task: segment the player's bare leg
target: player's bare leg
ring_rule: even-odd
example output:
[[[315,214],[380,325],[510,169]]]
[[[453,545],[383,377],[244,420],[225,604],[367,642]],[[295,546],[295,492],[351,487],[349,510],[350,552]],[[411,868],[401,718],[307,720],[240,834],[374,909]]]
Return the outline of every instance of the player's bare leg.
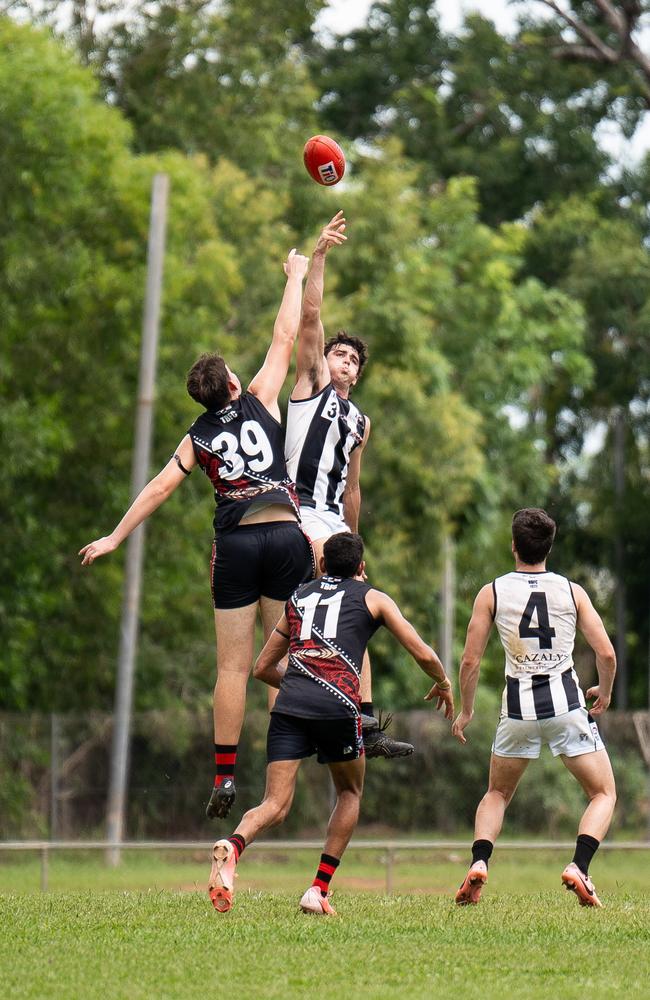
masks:
[[[262,596],[260,599],[260,606],[262,621],[264,638],[264,642],[267,641],[284,612],[286,602],[274,600],[270,598]],[[278,694],[278,690],[269,686],[267,694],[269,712],[271,711],[275,703]],[[287,660],[286,656],[281,662],[282,666],[286,666]]]
[[[610,761],[606,749],[573,757],[561,756],[565,766],[580,783],[589,800],[587,807],[580,821],[578,833],[589,835],[600,841],[605,837],[610,825],[616,801],[615,781]]]
[[[323,852],[314,882],[305,892],[300,902],[302,912],[319,915],[336,915],[328,899],[329,882],[334,873],[358,823],[365,771],[365,756],[356,760],[328,765],[331,773],[337,796],[335,807],[330,817]]]
[[[370,659],[367,650],[364,654],[360,679],[360,697],[362,709],[362,728],[365,754],[368,759],[380,757],[387,759],[408,756],[414,753],[414,746],[407,742],[396,740],[387,734],[386,730],[391,720],[391,715],[387,716],[384,722],[374,716],[372,708],[372,675]],[[329,536],[311,540],[315,563],[317,570],[317,576],[321,576],[320,563],[325,542]]]
[[[574,859],[564,870],[561,880],[567,889],[575,892],[582,906],[598,907],[602,906],[588,873],[589,864],[600,843],[608,831],[616,801],[615,781],[607,751],[601,750],[573,757],[561,755],[563,763],[580,783],[589,801],[580,821]]]
[[[236,829],[235,834],[242,836],[248,845],[261,833],[284,821],[293,801],[296,778],[302,760],[291,760],[287,761],[275,761],[267,765],[266,787],[263,801],[257,806],[245,813]]]
[[[228,814],[236,796],[234,776],[238,742],[245,712],[246,687],[254,656],[254,634],[258,603],[256,602],[241,608],[233,609],[215,609],[215,624],[217,659],[217,678],[214,690],[213,705],[215,757],[217,771],[213,790],[206,811],[207,818],[223,818]]]
[[[528,758],[503,757],[492,754],[490,765],[489,786],[477,809],[475,820],[474,841],[472,848],[473,860],[466,876],[455,897],[456,901],[459,905],[478,903],[482,889],[487,880],[488,863],[491,855],[493,846],[501,830],[506,809],[529,762]]]
[[[261,833],[283,821],[291,806],[295,790],[296,777],[301,760],[272,762],[268,765],[265,795],[262,803],[245,814],[231,837],[217,841],[213,847],[212,862],[208,890],[213,905],[218,912],[226,912],[231,909],[236,873],[236,865],[245,847],[249,844]]]

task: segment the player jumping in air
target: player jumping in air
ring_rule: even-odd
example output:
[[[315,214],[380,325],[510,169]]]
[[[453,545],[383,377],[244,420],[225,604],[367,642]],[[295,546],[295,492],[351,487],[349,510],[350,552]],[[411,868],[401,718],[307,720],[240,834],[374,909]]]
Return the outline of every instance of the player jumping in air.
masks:
[[[365,770],[360,713],[360,672],[366,645],[380,625],[385,625],[417,662],[421,669],[436,682],[425,698],[434,699],[450,721],[453,717],[453,694],[439,658],[403,616],[393,599],[366,584],[362,539],[349,531],[333,535],[324,544],[320,567],[325,575],[299,588],[287,603],[285,613],[255,663],[254,675],[280,691],[271,714],[267,743],[267,782],[263,803],[246,813],[232,836],[215,843],[208,890],[215,909],[221,913],[231,909],[236,865],[246,845],[269,828],[282,822],[291,806],[301,760],[316,753],[318,762],[329,766],[336,792],[336,804],[330,818],[324,848],[315,878],[299,902],[303,912],[324,915],[335,914],[328,897],[329,884],[357,824]],[[287,671],[278,663],[289,652]]]
[[[239,737],[244,715],[247,678],[254,655],[255,621],[260,608],[265,638],[270,636],[287,600],[298,584],[313,577],[313,562],[310,544],[301,530],[294,485],[287,474],[278,397],[286,377],[299,324],[303,281],[309,260],[292,250],[284,265],[286,285],[265,362],[244,393],[240,381],[218,354],[203,354],[187,374],[187,392],[205,409],[182,439],[172,459],[144,488],[112,533],[85,546],[80,551],[83,566],[116,549],[130,533],[170,496],[198,464],[213,484],[216,507],[214,521],[215,535],[211,564],[211,584],[214,607],[217,657],[217,677],[213,700],[216,777],[207,810],[208,817],[226,817],[235,799],[234,775]]]
[[[455,898],[458,904],[477,904],[487,877],[489,859],[502,826],[505,811],[530,760],[538,758],[542,743],[546,743],[581,785],[590,800],[580,822],[574,857],[561,874],[565,887],[575,892],[582,906],[601,907],[588,871],[591,859],[608,830],[616,800],[615,784],[610,761],[592,716],[602,715],[609,706],[616,667],[614,650],[600,618],[582,587],[546,569],[546,560],[554,540],[556,524],[542,509],[523,509],[515,513],[512,523],[512,548],[516,569],[484,586],[476,597],[460,668],[461,710],[451,730],[464,745],[464,731],[471,721],[481,659],[494,621],[505,651],[506,685],[492,751],[488,790],[477,808],[471,866]],[[573,650],[577,627],[595,652],[599,684],[587,690],[586,697],[596,699],[588,711],[573,665]]]
[[[367,360],[367,348],[363,341],[341,330],[326,343],[320,313],[323,298],[326,255],[331,248],[344,242],[345,218],[340,210],[320,233],[313,255],[305,290],[298,338],[296,383],[288,403],[286,443],[287,468],[297,487],[304,530],[312,541],[317,567],[327,537],[342,531],[357,531],[360,505],[360,472],[362,455],[370,434],[370,420],[351,402],[350,393],[360,377]],[[366,653],[361,679],[364,748],[368,757],[398,757],[413,754],[412,744],[391,739],[373,715],[370,662]]]

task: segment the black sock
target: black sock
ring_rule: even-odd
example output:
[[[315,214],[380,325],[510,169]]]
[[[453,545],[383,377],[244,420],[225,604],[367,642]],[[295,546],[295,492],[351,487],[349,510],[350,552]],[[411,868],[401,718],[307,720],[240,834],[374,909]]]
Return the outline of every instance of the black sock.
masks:
[[[238,745],[222,745],[214,743],[214,747],[216,770],[216,774],[214,782],[214,787],[220,787],[227,780],[234,780],[235,769],[237,756]]]
[[[371,700],[368,702],[361,702],[361,712],[363,715],[374,716],[373,704]]]
[[[322,853],[318,869],[312,885],[316,887],[320,890],[322,896],[327,896],[330,882],[332,877],[340,863],[340,859]]]
[[[596,839],[588,835],[578,835],[576,842],[576,847],[573,861],[586,876],[588,872],[589,865],[598,847],[600,842]]]
[[[485,862],[486,866],[488,865],[493,849],[493,843],[488,840],[482,839],[475,840],[472,846],[472,864],[476,863],[478,860]]]

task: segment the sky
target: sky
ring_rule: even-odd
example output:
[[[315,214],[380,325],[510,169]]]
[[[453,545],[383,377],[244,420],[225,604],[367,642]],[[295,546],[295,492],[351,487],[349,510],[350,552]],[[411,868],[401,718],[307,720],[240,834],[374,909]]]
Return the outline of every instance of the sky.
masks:
[[[439,0],[438,6],[441,26],[446,33],[459,30],[465,15],[471,11],[479,11],[493,21],[500,32],[509,33],[515,28],[518,11],[527,6],[541,11],[541,4],[509,3],[505,0]],[[646,113],[631,140],[626,140],[614,122],[600,126],[598,136],[601,146],[620,163],[638,162],[650,149],[650,113]],[[319,27],[343,34],[360,26],[365,22],[372,0],[329,0],[329,6],[319,18]],[[645,43],[646,50],[650,50],[650,25],[641,35],[641,41]]]
[[[515,22],[515,13],[512,6],[504,0],[440,0],[439,5],[441,24],[445,31],[453,31],[459,27],[466,11],[477,9],[490,16],[501,31],[511,30]],[[321,18],[321,24],[340,33],[344,33],[362,24],[372,4],[372,0],[330,0],[329,7]]]

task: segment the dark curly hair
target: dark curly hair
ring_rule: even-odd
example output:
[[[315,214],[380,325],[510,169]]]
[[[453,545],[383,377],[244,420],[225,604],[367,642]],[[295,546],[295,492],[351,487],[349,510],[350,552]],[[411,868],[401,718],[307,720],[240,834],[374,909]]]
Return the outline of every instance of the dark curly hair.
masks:
[[[363,559],[364,547],[361,536],[355,533],[347,532],[342,532],[330,536],[323,546],[323,554],[327,575],[345,578],[352,577],[356,574],[359,566]]]
[[[515,550],[524,564],[535,565],[544,561],[550,552],[556,534],[556,525],[554,521],[544,510],[535,508],[524,508],[515,513],[512,520],[512,534]]]
[[[216,353],[204,353],[197,360],[189,371],[187,376],[186,385],[189,395],[208,410],[213,411],[219,411],[227,405],[230,399],[230,390],[228,384],[228,371],[224,359]]]
[[[359,359],[358,378],[360,376],[367,362],[369,357],[367,344],[357,337],[350,335],[344,330],[339,330],[334,337],[330,338],[324,345],[324,353],[326,357],[337,344],[345,344],[350,346],[357,352]]]

